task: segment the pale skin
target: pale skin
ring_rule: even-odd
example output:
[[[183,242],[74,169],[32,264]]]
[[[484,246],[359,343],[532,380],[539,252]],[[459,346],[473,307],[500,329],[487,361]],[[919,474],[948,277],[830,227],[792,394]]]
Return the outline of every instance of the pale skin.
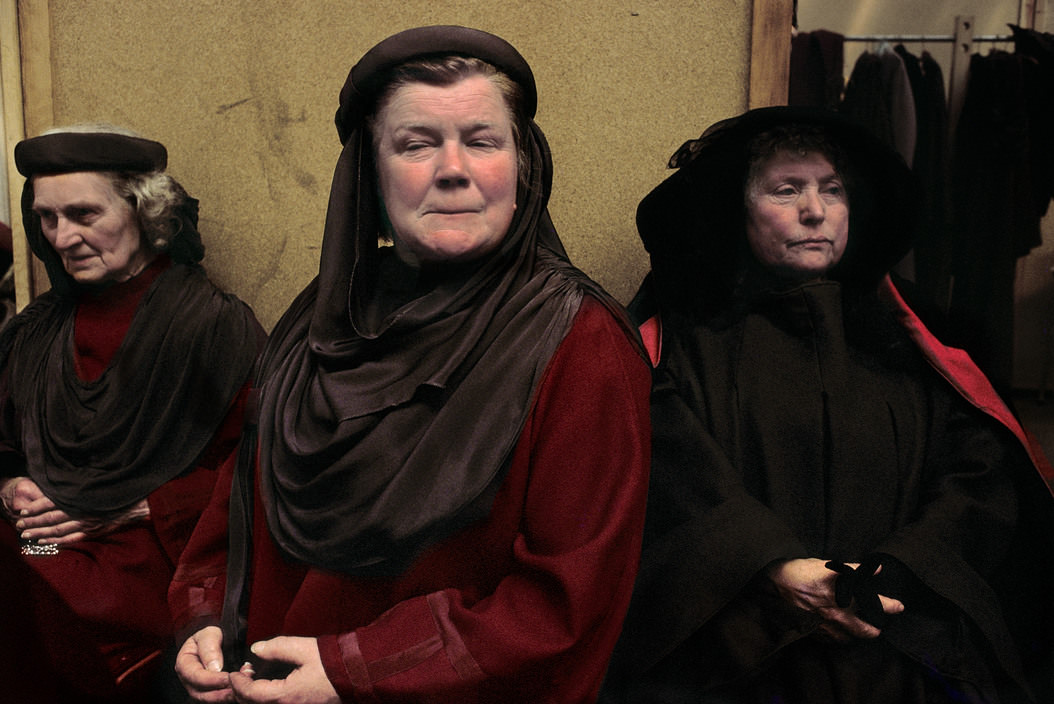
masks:
[[[823,154],[812,152],[802,155],[781,150],[766,159],[746,196],[747,207],[746,228],[748,242],[755,257],[763,266],[786,278],[805,280],[822,278],[842,257],[847,243],[849,222],[849,200],[841,178]]]
[[[45,238],[59,256],[67,273],[80,284],[103,285],[128,280],[143,270],[157,254],[144,243],[131,205],[117,194],[108,178],[95,172],[75,172],[33,177],[33,210],[39,218]],[[149,507],[145,498],[119,515],[102,518],[74,518],[54,504],[31,478],[23,476],[9,479],[0,484],[0,502],[23,539],[60,546],[107,534],[125,525],[149,518]]]
[[[257,679],[250,663],[244,663],[236,672],[223,672],[222,633],[218,627],[211,626],[198,631],[185,642],[178,653],[175,668],[187,691],[195,702],[235,702],[253,704],[339,704],[340,698],[325,674],[315,638],[281,636],[252,644],[251,649],[256,657],[263,661],[288,664],[295,668],[285,680]]]
[[[471,261],[497,248],[504,239],[514,214],[517,183],[517,156],[511,117],[499,89],[487,78],[476,74],[447,87],[413,83],[397,89],[379,112],[376,141],[379,180],[383,201],[393,228],[393,238],[398,255],[410,265]]]
[[[845,643],[857,639],[876,639],[881,633],[880,629],[858,617],[855,613],[855,605],[844,608],[838,606],[835,599],[835,582],[838,574],[825,566],[826,561],[818,558],[801,558],[774,563],[767,568],[765,573],[779,595],[791,605],[822,618],[819,632],[837,642]],[[879,599],[886,615],[895,615],[903,612],[905,607],[901,601],[880,594]],[[849,563],[855,569],[859,564]]]
[[[841,177],[826,157],[818,152],[799,154],[780,150],[763,161],[746,195],[747,213],[747,238],[755,258],[765,267],[785,278],[804,281],[822,279],[840,260],[847,244],[849,224],[849,199]],[[838,574],[825,566],[826,560],[814,557],[775,562],[764,573],[781,597],[795,607],[821,617],[820,633],[837,642],[876,638],[882,631],[855,615],[855,604],[842,609],[835,601],[835,584]],[[878,595],[883,611],[890,616],[904,612],[903,602],[883,595]]]
[[[396,90],[379,110],[375,145],[381,194],[393,229],[392,235],[397,255],[410,266],[475,260],[499,247],[507,233],[516,207],[517,155],[511,116],[498,87],[485,76],[473,75],[445,87],[413,82]],[[340,701],[323,668],[316,638],[281,636],[253,644],[250,649],[261,660],[294,666],[292,673],[282,680],[259,679],[248,662],[232,673],[223,672],[222,631],[213,625],[197,632],[182,645],[174,669],[195,702],[334,704]]]
[[[25,476],[8,479],[0,485],[0,501],[9,520],[13,521],[21,538],[43,544],[66,545],[82,540],[99,537],[134,522],[148,519],[150,514],[147,500],[143,499],[120,515],[104,518],[74,518],[58,507],[44,495],[36,483]]]
[[[108,177],[94,172],[75,172],[33,177],[34,199],[32,209],[40,219],[41,228],[46,239],[58,255],[67,273],[79,284],[100,285],[126,281],[140,273],[156,256],[156,252],[143,241],[131,204],[118,195]]]

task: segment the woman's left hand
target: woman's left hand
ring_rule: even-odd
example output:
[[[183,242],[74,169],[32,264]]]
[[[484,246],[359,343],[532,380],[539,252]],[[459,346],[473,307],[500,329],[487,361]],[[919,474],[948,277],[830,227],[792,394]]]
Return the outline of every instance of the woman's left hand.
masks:
[[[107,534],[130,523],[149,518],[149,508],[146,498],[117,516],[77,519],[60,509],[40,491],[34,482],[27,478],[22,480],[20,501],[16,507],[20,514],[14,526],[22,538],[44,544],[62,545]]]
[[[230,683],[237,701],[249,704],[279,704],[295,702],[299,704],[339,704],[340,698],[324,672],[316,638],[281,636],[253,644],[251,651],[261,662],[268,664],[283,665],[293,670],[282,679],[255,679],[256,674],[248,663],[239,671],[230,673]]]

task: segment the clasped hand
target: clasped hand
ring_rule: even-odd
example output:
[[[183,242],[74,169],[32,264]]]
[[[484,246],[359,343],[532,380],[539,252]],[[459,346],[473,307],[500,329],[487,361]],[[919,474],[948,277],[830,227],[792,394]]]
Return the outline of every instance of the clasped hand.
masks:
[[[107,534],[135,521],[148,519],[149,507],[145,498],[123,513],[102,518],[75,518],[56,506],[50,499],[46,497],[35,482],[27,477],[17,477],[5,481],[0,487],[0,497],[4,510],[19,532],[21,538],[44,544],[62,545]]]
[[[175,667],[177,675],[194,701],[204,703],[237,702],[245,704],[283,703],[320,704],[339,704],[340,699],[325,673],[315,638],[282,636],[253,644],[250,650],[263,663],[288,665],[292,671],[282,679],[258,679],[251,663],[244,663],[238,671],[223,672],[222,633],[218,627],[212,626],[200,630],[185,641],[178,654]]]
[[[843,608],[837,605],[835,590],[838,573],[826,567],[826,561],[814,558],[786,560],[770,565],[765,573],[780,596],[793,606],[821,617],[820,632],[838,642],[846,642],[856,639],[878,638],[882,630],[858,617],[855,603]],[[884,614],[895,615],[904,611],[904,604],[899,600],[880,594],[879,599]],[[882,570],[880,565],[873,574],[877,574]],[[858,564],[849,563],[850,567],[857,568]]]

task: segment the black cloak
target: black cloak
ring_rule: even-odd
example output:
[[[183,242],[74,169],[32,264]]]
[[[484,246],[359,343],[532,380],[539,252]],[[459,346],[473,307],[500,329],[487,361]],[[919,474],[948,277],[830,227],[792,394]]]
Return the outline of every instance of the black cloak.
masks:
[[[638,309],[661,314],[662,338],[652,393],[653,465],[644,551],[634,599],[605,690],[605,701],[692,702],[960,701],[956,697],[1004,695],[1007,701],[1026,701],[1029,676],[1049,677],[1051,620],[1050,496],[1013,434],[961,398],[928,364],[879,294],[889,268],[912,244],[912,177],[902,160],[870,134],[835,115],[800,108],[763,108],[717,125],[674,155],[675,173],[644,199],[638,211],[638,228],[652,259],[653,271],[637,302]],[[844,256],[823,282],[793,283],[766,278],[752,267],[743,224],[748,141],[769,128],[788,124],[819,125],[848,154],[849,240]],[[802,557],[884,566],[876,580],[844,580],[861,606],[877,592],[898,598],[907,606],[875,640],[835,646],[813,635],[820,619],[783,603],[768,587],[761,573],[773,561]]]

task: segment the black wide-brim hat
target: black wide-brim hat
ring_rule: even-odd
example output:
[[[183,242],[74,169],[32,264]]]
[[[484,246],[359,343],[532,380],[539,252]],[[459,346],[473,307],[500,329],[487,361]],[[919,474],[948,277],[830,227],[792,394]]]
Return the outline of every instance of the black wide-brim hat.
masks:
[[[676,279],[665,284],[682,293],[695,280],[712,291],[729,292],[745,251],[745,187],[750,157],[748,147],[756,136],[772,129],[794,125],[818,127],[847,157],[850,211],[849,236],[845,255],[828,276],[855,287],[872,288],[911,248],[915,233],[919,197],[913,174],[900,155],[865,128],[836,113],[811,107],[777,106],[756,109],[712,125],[699,138],[688,141],[670,158],[669,166],[678,170],[649,193],[639,204],[636,217],[639,234],[651,257],[654,281],[662,289],[664,277]]]

